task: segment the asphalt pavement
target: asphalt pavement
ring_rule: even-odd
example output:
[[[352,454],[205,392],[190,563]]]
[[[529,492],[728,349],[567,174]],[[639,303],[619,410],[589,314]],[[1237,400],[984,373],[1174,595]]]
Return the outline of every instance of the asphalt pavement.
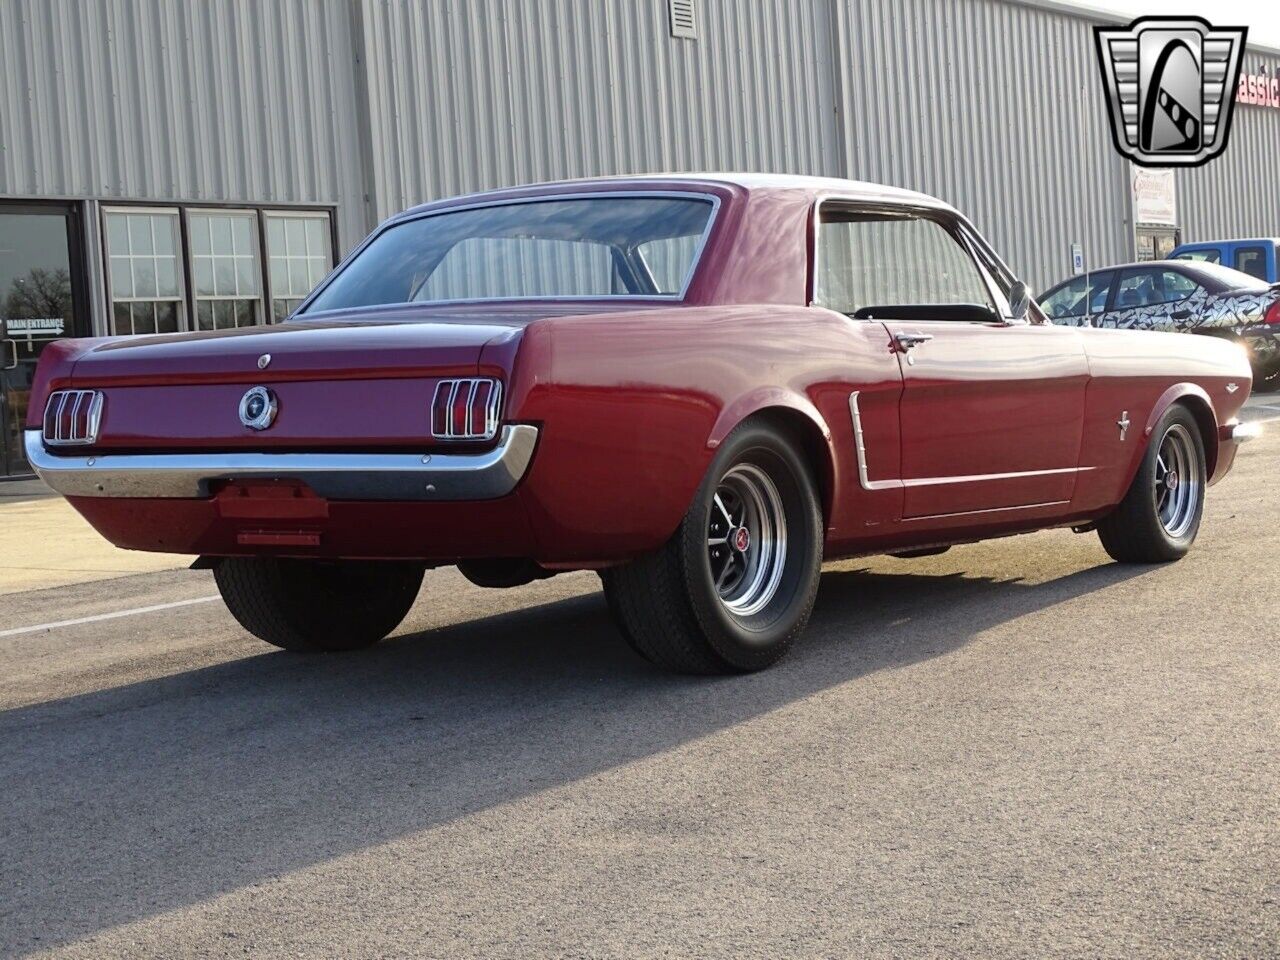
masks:
[[[663,676],[633,656],[613,630],[595,576],[575,573],[511,591],[481,591],[450,570],[429,572],[420,601],[396,636],[371,652],[321,658],[280,653],[245,635],[220,605],[208,572],[165,570],[0,594],[0,955],[208,957],[1270,957],[1280,955],[1280,694],[1275,573],[1280,541],[1279,429],[1243,449],[1234,473],[1211,491],[1199,542],[1188,559],[1161,568],[1113,565],[1093,536],[1054,531],[966,546],[930,559],[871,558],[827,565],[810,631],[782,664],[758,675],[707,680]]]

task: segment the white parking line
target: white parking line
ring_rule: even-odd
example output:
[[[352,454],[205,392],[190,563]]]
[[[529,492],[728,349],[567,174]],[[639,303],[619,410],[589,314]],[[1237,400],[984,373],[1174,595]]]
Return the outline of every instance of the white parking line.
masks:
[[[85,617],[5,630],[0,630],[0,638],[51,630],[57,628],[84,624],[209,602],[221,599],[219,594],[161,604],[140,607]]]

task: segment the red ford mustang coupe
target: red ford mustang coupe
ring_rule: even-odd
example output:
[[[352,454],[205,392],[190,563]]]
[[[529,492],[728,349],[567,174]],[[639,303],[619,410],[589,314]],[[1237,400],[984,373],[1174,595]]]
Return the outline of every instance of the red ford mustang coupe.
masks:
[[[511,587],[564,570],[599,569],[618,628],[643,657],[687,673],[755,670],[778,660],[804,628],[815,599],[822,560],[860,554],[926,555],[957,543],[1055,526],[1097,530],[1109,555],[1122,562],[1169,562],[1185,554],[1198,532],[1206,487],[1226,473],[1250,428],[1235,419],[1252,386],[1247,356],[1233,344],[1169,334],[1051,326],[974,226],[945,203],[911,192],[848,181],[749,175],[602,179],[519,188],[423,205],[383,223],[283,324],[256,329],[60,342],[44,352],[24,441],[31,464],[108,539],[124,548],[196,554],[212,570],[230,611],[255,636],[289,650],[337,650],[369,646],[393,631],[414,602],[426,567],[453,563],[476,584]]]

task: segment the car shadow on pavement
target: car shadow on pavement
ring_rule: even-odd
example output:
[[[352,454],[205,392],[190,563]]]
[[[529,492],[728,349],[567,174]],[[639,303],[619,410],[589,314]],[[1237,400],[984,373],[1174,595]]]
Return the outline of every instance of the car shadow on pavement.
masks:
[[[949,654],[988,628],[1140,575],[1143,570],[1110,564],[1086,569],[1044,583],[915,572],[905,563],[901,575],[841,569],[824,572],[818,606],[807,634],[784,663],[760,674],[719,679],[664,676],[632,655],[615,632],[599,592],[391,640],[368,653],[324,658],[268,653],[170,676],[0,713],[0,954],[55,947],[114,926],[195,903],[654,755],[869,674]]]

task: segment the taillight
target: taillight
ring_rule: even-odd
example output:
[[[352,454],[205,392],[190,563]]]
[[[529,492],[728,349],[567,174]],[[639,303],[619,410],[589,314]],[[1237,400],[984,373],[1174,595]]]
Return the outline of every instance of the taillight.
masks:
[[[43,437],[46,444],[53,446],[86,445],[94,443],[97,439],[104,400],[101,392],[90,390],[62,390],[51,394],[45,408],[43,423]]]
[[[1270,325],[1275,325],[1280,324],[1280,298],[1277,298],[1271,305],[1266,312],[1264,316],[1263,323]]]
[[[496,435],[499,421],[502,383],[488,378],[445,379],[438,382],[431,408],[431,431],[434,438],[441,440],[490,440]]]

